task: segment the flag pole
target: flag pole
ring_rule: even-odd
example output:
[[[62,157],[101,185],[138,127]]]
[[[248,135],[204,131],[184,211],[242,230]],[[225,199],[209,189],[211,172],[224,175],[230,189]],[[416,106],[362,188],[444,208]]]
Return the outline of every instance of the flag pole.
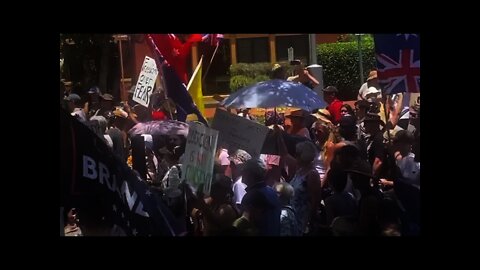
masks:
[[[163,70],[162,68],[165,63],[160,63],[157,53],[158,54],[160,53],[153,40],[149,33],[148,35],[146,35],[148,40],[147,45],[149,45],[149,47],[153,49],[154,53],[154,57],[157,64],[157,65],[160,64],[158,67],[159,71],[160,74],[160,71],[163,78]],[[170,119],[174,120],[173,117],[171,110],[170,105],[168,101],[167,90],[164,80],[160,80],[160,76],[157,76],[157,80],[159,80],[162,85],[163,90],[165,99],[167,103],[167,110],[169,111]]]
[[[215,56],[218,50],[220,42],[217,42],[217,44],[213,54],[210,60],[209,65],[208,65],[205,73],[202,78],[202,81],[204,81],[206,77],[211,66],[211,62],[212,63]]]
[[[168,99],[166,86],[164,80],[160,80],[162,85],[163,90],[165,99],[165,101],[167,104],[167,109],[169,113],[171,121],[172,120],[174,120],[173,117],[172,111],[170,107],[170,104]],[[163,76],[163,69],[161,69],[162,73],[162,78]]]

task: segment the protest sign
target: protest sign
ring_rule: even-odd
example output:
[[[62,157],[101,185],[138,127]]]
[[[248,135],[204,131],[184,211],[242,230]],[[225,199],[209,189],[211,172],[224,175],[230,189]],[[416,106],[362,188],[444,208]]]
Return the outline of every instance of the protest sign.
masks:
[[[207,127],[201,123],[191,122],[189,124],[189,129],[184,156],[184,162],[182,166],[182,180],[185,180],[196,190],[200,184],[204,184],[203,192],[208,195],[210,194],[210,190],[213,173],[213,168],[218,136],[218,131]]]
[[[153,93],[156,77],[157,79],[158,71],[155,61],[151,57],[146,56],[144,61],[142,67],[135,89],[133,96],[133,100],[146,107],[148,107],[150,100],[150,95]]]
[[[266,137],[269,131],[268,127],[262,125],[255,122],[227,112],[226,111],[217,109],[212,124],[212,128],[219,131],[219,144],[230,150],[242,149],[248,152],[253,157],[258,157],[260,153]]]

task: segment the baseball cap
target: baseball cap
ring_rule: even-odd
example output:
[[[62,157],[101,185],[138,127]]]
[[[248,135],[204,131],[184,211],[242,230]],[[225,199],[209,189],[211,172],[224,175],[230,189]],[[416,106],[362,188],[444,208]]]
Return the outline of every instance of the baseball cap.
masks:
[[[70,94],[69,96],[65,98],[65,100],[70,101],[76,101],[81,100],[80,96],[76,94]]]
[[[99,87],[95,86],[93,87],[92,87],[88,90],[88,94],[93,94],[95,93],[100,94],[100,90]]]

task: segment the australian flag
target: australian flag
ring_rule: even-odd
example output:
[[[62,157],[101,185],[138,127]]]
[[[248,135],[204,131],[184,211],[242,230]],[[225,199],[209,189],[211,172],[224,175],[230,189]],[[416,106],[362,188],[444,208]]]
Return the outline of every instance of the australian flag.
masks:
[[[416,93],[420,92],[420,34],[379,34],[374,36],[376,59],[379,83],[385,94],[389,95],[402,92],[407,92]]]

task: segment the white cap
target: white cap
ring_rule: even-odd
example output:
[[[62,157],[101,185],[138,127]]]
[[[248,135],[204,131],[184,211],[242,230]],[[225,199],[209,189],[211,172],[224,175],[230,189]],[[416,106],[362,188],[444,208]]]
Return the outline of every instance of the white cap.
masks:
[[[372,86],[370,87],[363,93],[362,98],[366,100],[367,98],[368,100],[369,95],[376,94],[377,94],[378,97],[378,95],[381,91],[378,89]]]

